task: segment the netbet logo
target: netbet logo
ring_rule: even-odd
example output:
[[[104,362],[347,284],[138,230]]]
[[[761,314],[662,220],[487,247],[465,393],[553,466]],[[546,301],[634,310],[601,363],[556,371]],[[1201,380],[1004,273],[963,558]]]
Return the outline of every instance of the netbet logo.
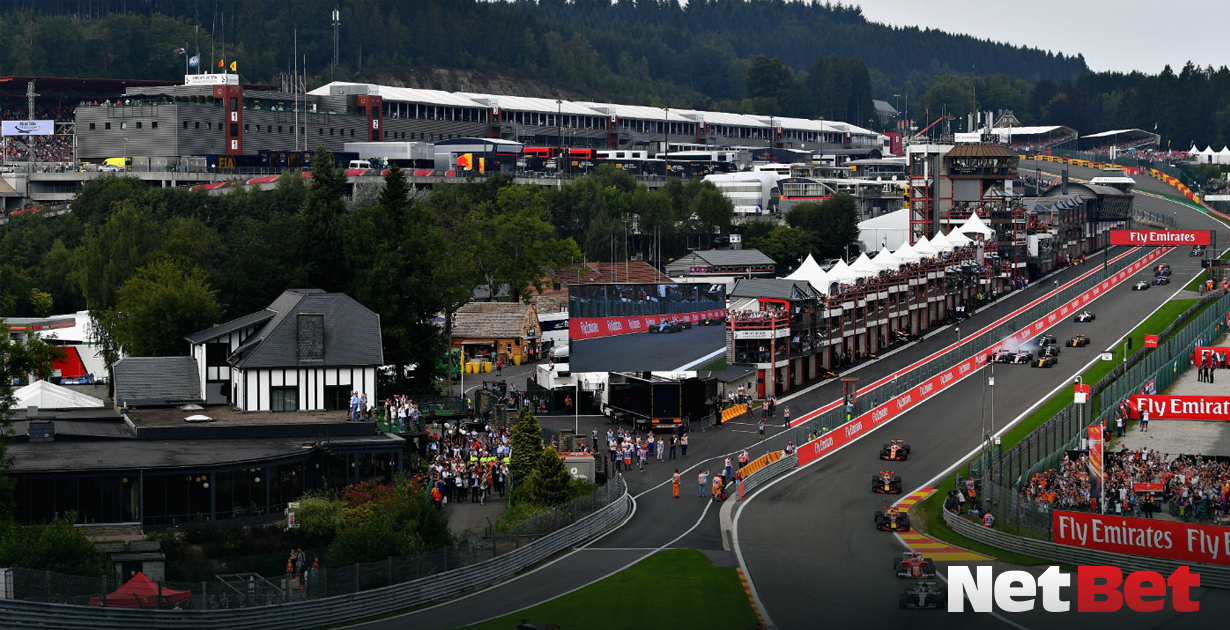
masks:
[[[1190,589],[1200,585],[1200,576],[1189,572],[1188,567],[1179,567],[1167,579],[1155,571],[1138,571],[1130,573],[1124,578],[1120,569],[1112,566],[1080,566],[1077,571],[1076,611],[1081,612],[1112,612],[1120,610],[1125,604],[1135,612],[1159,612],[1165,607],[1168,586],[1172,608],[1178,612],[1195,612],[1199,610],[1199,602],[1190,600]],[[991,566],[979,566],[975,577],[968,566],[954,566],[949,569],[948,611],[963,612],[966,597],[974,612],[993,612],[992,603],[1004,612],[1023,612],[1033,610],[1040,590],[1043,609],[1049,612],[1069,612],[1072,603],[1061,599],[1060,589],[1071,587],[1071,573],[1061,573],[1058,567],[1052,566],[1037,578],[1025,571],[1003,571],[993,578]]]

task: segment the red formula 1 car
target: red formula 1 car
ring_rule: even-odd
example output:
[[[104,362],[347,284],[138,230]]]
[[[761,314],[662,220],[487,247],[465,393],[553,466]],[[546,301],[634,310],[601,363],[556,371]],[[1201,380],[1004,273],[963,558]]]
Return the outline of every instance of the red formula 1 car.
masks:
[[[900,476],[894,476],[893,471],[880,471],[878,475],[872,477],[872,490],[877,493],[884,494],[900,494],[902,491],[902,482]]]
[[[877,529],[881,531],[908,531],[911,529],[909,517],[905,510],[895,507],[884,506],[881,510],[876,510],[874,520]]]
[[[880,459],[890,461],[903,461],[908,458],[910,451],[910,446],[903,440],[891,440],[890,443],[884,444],[880,452]]]
[[[933,560],[923,557],[923,552],[910,551],[903,553],[901,558],[894,561],[894,567],[897,577],[902,578],[923,579],[936,577],[936,570]]]

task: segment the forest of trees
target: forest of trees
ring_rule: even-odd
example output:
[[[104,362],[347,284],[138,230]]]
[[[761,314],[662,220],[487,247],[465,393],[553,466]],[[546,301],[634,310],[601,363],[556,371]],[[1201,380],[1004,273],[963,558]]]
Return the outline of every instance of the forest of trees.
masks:
[[[367,0],[277,0],[266,2],[231,0],[11,0],[0,7],[0,74],[158,79],[177,79],[185,62],[174,50],[201,51],[204,66],[215,67],[218,59],[236,60],[244,81],[273,83],[292,68],[296,28],[300,61],[306,63],[312,88],[333,79],[389,82],[430,80],[416,71],[444,68],[471,74],[473,90],[494,78],[555,95],[589,100],[841,120],[875,128],[871,98],[883,99],[909,111],[921,127],[946,112],[1011,109],[1024,124],[1064,124],[1087,134],[1113,128],[1154,128],[1177,147],[1230,143],[1230,70],[1187,66],[1155,75],[1089,72],[1083,58],[926,29],[892,27],[867,21],[857,6],[775,0],[629,0],[608,0],[420,0],[407,4]],[[331,11],[340,7],[339,63],[334,67]]]

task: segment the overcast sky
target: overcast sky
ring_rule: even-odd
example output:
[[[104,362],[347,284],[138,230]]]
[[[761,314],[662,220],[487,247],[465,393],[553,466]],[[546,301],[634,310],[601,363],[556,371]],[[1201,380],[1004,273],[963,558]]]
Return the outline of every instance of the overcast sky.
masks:
[[[1230,3],[1225,0],[1042,0],[1006,3],[995,0],[845,0],[844,4],[857,4],[869,21],[893,25],[935,29],[1073,55],[1082,54],[1091,70],[1129,72],[1133,69],[1155,75],[1168,63],[1177,73],[1189,59],[1199,66],[1220,66],[1230,64]]]

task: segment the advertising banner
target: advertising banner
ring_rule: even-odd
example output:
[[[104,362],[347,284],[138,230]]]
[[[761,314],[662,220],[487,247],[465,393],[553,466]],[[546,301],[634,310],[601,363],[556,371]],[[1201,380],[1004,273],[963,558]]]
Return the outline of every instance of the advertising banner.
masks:
[[[1211,357],[1215,357],[1219,365],[1230,362],[1230,347],[1216,347],[1198,346],[1195,350],[1193,357],[1193,361],[1198,365],[1203,363],[1207,359]]]
[[[1149,348],[1158,348],[1158,335],[1150,335],[1146,334],[1144,338],[1144,347]]]
[[[1137,482],[1133,484],[1133,491],[1138,493],[1143,492],[1161,492],[1163,489],[1163,483],[1159,482]]]
[[[727,314],[723,309],[699,312],[641,316],[595,318],[570,318],[568,322],[570,340],[584,340],[633,333],[646,333],[650,327],[675,320],[691,322],[694,326],[702,319],[714,317],[723,317]]]
[[[0,122],[0,135],[5,136],[45,136],[54,134],[54,120],[18,120],[16,121],[4,121]]]
[[[1142,246],[1180,246],[1211,245],[1210,232],[1206,230],[1111,230],[1110,235],[1111,245]]]
[[[1230,528],[1179,522],[1078,512],[1053,511],[1053,535],[1054,543],[1101,551],[1190,562],[1230,565],[1230,555],[1226,552],[1230,541]]]
[[[1102,425],[1098,424],[1093,424],[1088,427],[1088,445],[1089,457],[1088,461],[1095,484],[1099,484],[1103,476],[1103,436]]]
[[[1230,421],[1230,396],[1212,396],[1206,395],[1190,396],[1142,395],[1131,395],[1132,418],[1139,418],[1141,411],[1148,409],[1150,420],[1159,419]]]

